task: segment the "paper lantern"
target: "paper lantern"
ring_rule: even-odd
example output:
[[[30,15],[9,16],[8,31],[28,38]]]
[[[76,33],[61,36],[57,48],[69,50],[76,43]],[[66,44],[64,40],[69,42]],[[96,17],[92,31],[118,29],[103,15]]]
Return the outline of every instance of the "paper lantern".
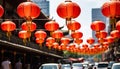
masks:
[[[105,29],[105,23],[102,21],[94,21],[93,23],[92,21],[91,28],[93,31],[100,31]]]
[[[10,21],[5,21],[1,23],[1,29],[6,32],[7,32],[7,36],[9,37],[10,40],[11,32],[14,31],[16,28],[16,24],[14,22]]]
[[[56,32],[55,30],[52,34],[52,37],[58,39],[62,38],[63,36],[63,32],[59,30],[58,30]]]
[[[81,25],[80,23],[74,20],[71,21],[67,24],[67,28],[70,30],[74,31],[80,29]]]
[[[60,25],[56,22],[52,20],[53,21],[46,22],[45,25],[45,29],[49,31],[53,31],[58,30],[59,26]]]
[[[31,35],[30,34],[30,33],[24,30],[21,31],[20,30],[18,34],[19,38],[23,39],[24,44],[26,45],[27,39],[28,37],[29,39]]]
[[[0,4],[0,16],[1,18],[4,13],[4,10],[2,6]]]
[[[61,18],[68,19],[74,18],[78,17],[81,11],[81,9],[78,4],[69,0],[66,0],[66,1],[58,5],[57,10],[58,17],[59,15]]]
[[[87,39],[87,43],[92,44],[95,42],[95,39],[91,37]]]
[[[71,34],[72,38],[77,38],[75,39],[79,38],[82,38],[83,34],[82,32],[76,31]]]
[[[114,38],[120,38],[120,32],[118,30],[114,30],[110,32],[110,36],[112,36]]]
[[[21,26],[22,30],[26,30],[27,31],[32,32],[36,30],[36,23],[32,22],[24,22],[24,24],[23,22]]]
[[[62,37],[61,40],[61,44],[67,45],[68,43],[69,45],[70,39],[66,37]]]
[[[17,8],[17,12],[20,17],[24,18],[29,21],[30,20],[37,18],[40,14],[41,11],[38,5],[32,2],[23,2],[19,4]]]
[[[113,17],[111,18],[115,17],[119,17],[120,15],[120,9],[119,11],[120,7],[120,1],[108,1],[106,2],[105,2],[101,8],[101,11],[104,16],[109,17]]]
[[[35,35],[36,38],[45,39],[47,35],[47,33],[41,30],[37,31],[36,31],[34,35]]]

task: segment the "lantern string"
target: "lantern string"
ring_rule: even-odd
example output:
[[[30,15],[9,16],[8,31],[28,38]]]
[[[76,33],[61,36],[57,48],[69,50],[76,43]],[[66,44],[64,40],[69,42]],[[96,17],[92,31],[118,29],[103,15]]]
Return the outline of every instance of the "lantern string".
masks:
[[[42,49],[42,43],[39,43],[40,49]]]
[[[11,34],[12,35],[10,31],[6,33],[7,36],[10,41]]]

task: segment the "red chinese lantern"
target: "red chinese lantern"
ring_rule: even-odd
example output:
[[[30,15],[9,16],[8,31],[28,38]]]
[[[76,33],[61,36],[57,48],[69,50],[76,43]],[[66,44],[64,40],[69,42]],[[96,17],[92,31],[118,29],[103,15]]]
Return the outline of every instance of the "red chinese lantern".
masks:
[[[40,46],[41,48],[43,41],[44,43],[44,38],[36,38],[36,44],[37,42]]]
[[[32,32],[35,30],[36,30],[36,23],[32,22],[27,23],[29,22],[24,22],[24,24],[23,22],[21,26],[22,30],[24,30]]]
[[[112,36],[114,38],[119,38],[120,36],[120,32],[118,30],[114,30],[110,32],[110,36]]]
[[[63,37],[63,32],[59,30],[55,31],[54,31],[52,35],[53,38],[59,39]]]
[[[110,43],[114,42],[114,38],[111,36],[109,36],[104,39],[109,43]]]
[[[98,43],[101,43],[106,42],[106,38],[99,38],[98,41]]]
[[[69,46],[69,51],[74,49],[76,46],[74,43],[71,43],[67,46]]]
[[[120,22],[119,20],[116,24],[116,29],[120,31]]]
[[[87,43],[92,44],[95,42],[95,39],[91,37],[87,39]]]
[[[87,47],[88,49],[88,45],[86,44],[82,44],[82,47],[86,49]]]
[[[83,39],[79,38],[75,39],[74,38],[74,42],[78,44],[78,45],[82,43],[83,41]]]
[[[26,32],[28,31],[23,30],[18,33],[19,38],[23,39],[24,44],[26,45],[27,39],[28,38],[30,38],[30,33]]]
[[[71,34],[72,38],[77,38],[75,39],[80,38],[83,36],[83,33],[78,31],[76,31]]]
[[[60,45],[62,49],[62,50],[66,50],[67,45],[66,45],[62,43],[61,45],[60,43]]]
[[[48,44],[53,44],[55,42],[55,38],[52,37],[48,37],[46,40],[46,42],[50,43]]]
[[[47,45],[48,49],[52,49],[51,48],[53,45],[53,43],[46,42],[46,47]]]
[[[91,28],[93,31],[97,31],[97,32],[105,29],[105,23],[102,21],[94,21],[93,23],[92,21]]]
[[[116,17],[120,16],[120,9],[119,11],[120,7],[120,1],[107,1],[109,2],[105,2],[101,8],[102,14],[107,17]]]
[[[67,28],[70,30],[74,31],[80,29],[81,25],[80,23],[74,20],[71,21],[67,24]]]
[[[69,45],[70,39],[66,37],[62,37],[61,40],[61,44],[67,45],[68,43]]]
[[[96,37],[99,38],[106,38],[107,36],[107,32],[103,30],[101,31],[100,32],[95,34]]]
[[[25,20],[29,20],[37,18],[40,14],[41,11],[38,5],[32,2],[22,2],[24,3],[20,3],[17,8],[17,12],[20,17],[25,18],[27,19]]]
[[[53,31],[58,30],[59,26],[59,24],[57,22],[53,21],[48,21],[50,22],[46,22],[45,25],[45,29],[49,31]]]
[[[60,18],[69,19],[78,17],[81,11],[81,9],[78,4],[73,2],[69,0],[66,0],[66,1],[58,5],[57,10],[57,11],[58,16],[62,17]]]
[[[4,13],[4,10],[2,6],[0,4],[0,16],[1,18]]]
[[[36,38],[45,39],[47,35],[47,33],[41,30],[40,31],[36,31],[34,35],[35,35]]]
[[[53,43],[53,48],[56,49],[58,48],[59,44],[56,42]]]
[[[104,46],[108,47],[109,45],[109,43],[108,42],[104,42],[103,41],[102,46]]]
[[[5,21],[1,23],[1,28],[2,30],[7,32],[7,36],[10,37],[11,35],[11,31],[14,31],[16,28],[16,24],[14,22],[10,21]]]

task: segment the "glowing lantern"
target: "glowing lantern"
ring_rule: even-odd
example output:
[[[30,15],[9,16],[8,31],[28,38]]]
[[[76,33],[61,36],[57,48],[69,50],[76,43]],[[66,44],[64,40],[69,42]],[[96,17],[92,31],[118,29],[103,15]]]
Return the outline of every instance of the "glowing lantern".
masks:
[[[69,51],[73,52],[71,51],[77,46],[73,43],[71,43],[67,46],[69,46]]]
[[[60,46],[58,46],[58,50],[61,51],[62,49],[62,47]]]
[[[106,42],[106,38],[99,38],[98,41],[100,43]]]
[[[62,43],[60,46],[61,46],[62,50],[66,50],[67,45],[66,47],[66,45]]]
[[[2,30],[7,32],[7,36],[10,37],[11,35],[11,31],[14,31],[16,28],[16,26],[14,22],[10,21],[5,21],[1,23],[1,28]]]
[[[2,6],[0,4],[0,16],[1,18],[4,13],[4,10]]]
[[[50,50],[51,48],[52,47],[54,42],[55,42],[55,38],[51,37],[48,37],[46,40],[46,47],[47,45]]]
[[[83,39],[79,38],[75,39],[74,38],[74,42],[78,44],[78,45],[82,43],[83,41]]]
[[[103,41],[102,46],[107,46],[108,48],[109,44],[108,42],[104,42]]]
[[[43,41],[44,43],[44,38],[36,38],[36,44],[37,42],[40,46],[41,48]]]
[[[88,45],[86,44],[82,44],[83,49],[84,48],[88,48]]]
[[[33,22],[27,23],[29,22],[24,22],[24,24],[23,22],[21,26],[22,30],[24,30],[32,32],[35,30],[36,30],[36,24]]]
[[[70,41],[70,39],[66,37],[62,37],[61,40],[61,44],[67,45]]]
[[[111,36],[109,36],[104,39],[109,43],[110,43],[114,42],[114,38]]]
[[[103,15],[107,17],[119,17],[120,15],[120,9],[119,11],[120,7],[120,1],[107,1],[109,2],[105,2],[102,7],[101,10]]]
[[[93,23],[92,21],[91,28],[93,31],[96,31],[98,32],[105,29],[105,23],[102,21],[94,21]]]
[[[46,47],[47,45],[48,49],[52,49],[51,48],[53,45],[53,43],[46,42]]]
[[[95,42],[94,38],[91,37],[87,39],[87,43],[92,44]]]
[[[107,32],[103,30],[101,31],[100,32],[95,34],[96,37],[99,38],[106,38],[107,36]]]
[[[46,43],[47,42],[51,44],[55,42],[55,38],[51,37],[49,37],[46,39]]]
[[[80,38],[83,36],[83,33],[78,31],[76,31],[71,34],[72,38],[77,38],[75,39]]]
[[[56,38],[56,40],[58,43],[63,36],[63,32],[59,30],[56,30],[58,31],[54,31],[52,34],[52,37],[55,38]]]
[[[20,3],[17,8],[17,12],[20,17],[24,18],[29,21],[31,21],[33,19],[37,18],[40,14],[41,11],[38,5],[32,2],[22,2],[24,3]]]
[[[59,44],[56,42],[53,43],[53,48],[56,49],[58,48]]]
[[[74,31],[80,29],[81,25],[80,23],[74,20],[71,21],[67,24],[67,28],[70,30]]]
[[[45,25],[45,29],[49,31],[53,31],[58,30],[59,26],[59,24],[57,22],[53,21],[48,21],[50,22],[46,22]]]
[[[30,33],[26,32],[28,31],[23,30],[18,33],[19,38],[23,39],[24,44],[26,45],[27,39],[28,38],[30,38]]]
[[[75,3],[69,0],[66,0],[66,1],[58,5],[57,10],[57,14],[62,18],[69,20],[72,18],[74,18],[78,17],[81,11],[81,9],[78,4]]]
[[[110,32],[110,36],[112,36],[114,38],[119,38],[120,36],[120,32],[118,30],[114,30]]]
[[[41,30],[40,31],[36,31],[34,35],[35,35],[36,38],[45,39],[47,35],[47,33]]]

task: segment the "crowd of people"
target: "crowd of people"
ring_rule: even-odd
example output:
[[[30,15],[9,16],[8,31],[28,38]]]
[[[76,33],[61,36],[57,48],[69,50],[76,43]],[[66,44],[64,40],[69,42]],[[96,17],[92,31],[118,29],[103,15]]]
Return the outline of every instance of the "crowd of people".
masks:
[[[9,59],[10,58],[4,57],[6,58],[2,61],[1,65],[1,69],[22,69],[22,63],[20,59],[15,63],[15,67],[12,67],[11,62]]]

